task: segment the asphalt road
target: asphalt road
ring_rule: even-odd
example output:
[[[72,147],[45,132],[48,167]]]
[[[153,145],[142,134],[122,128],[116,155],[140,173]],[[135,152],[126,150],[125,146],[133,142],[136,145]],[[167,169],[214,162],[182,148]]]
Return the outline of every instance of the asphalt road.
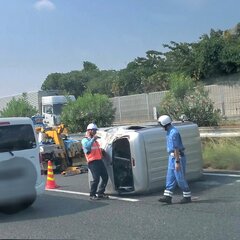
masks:
[[[55,175],[56,183],[60,186],[56,192],[52,191],[47,191],[41,196],[37,200],[30,208],[16,214],[10,215],[0,214],[0,239],[7,239],[98,239],[120,240],[125,239],[146,239],[150,240],[155,239],[167,240],[171,239],[190,240],[194,239],[209,240],[228,240],[239,239],[240,235],[240,176],[226,176],[204,175],[202,179],[196,182],[190,183],[193,196],[193,202],[185,205],[177,204],[181,197],[181,193],[177,190],[174,199],[173,205],[165,205],[157,201],[158,197],[162,194],[162,189],[158,192],[150,194],[127,197],[129,201],[124,198],[95,201],[90,201],[87,195],[88,187],[87,174],[64,177],[60,175]]]

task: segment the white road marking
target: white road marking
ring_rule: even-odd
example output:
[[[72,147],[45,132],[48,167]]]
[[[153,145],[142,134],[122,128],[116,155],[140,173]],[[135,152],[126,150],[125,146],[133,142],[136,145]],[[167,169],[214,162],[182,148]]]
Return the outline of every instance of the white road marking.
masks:
[[[65,190],[57,189],[46,189],[46,191],[58,192],[72,194],[78,195],[89,196],[89,193],[79,192]],[[109,199],[124,201],[133,202],[139,202],[140,200],[138,199],[126,198],[111,196],[109,196]],[[214,176],[222,176],[235,177],[240,178],[240,175],[234,174],[229,174],[213,173],[203,173],[203,175]],[[193,199],[193,200],[197,200],[198,197],[195,198],[197,199]],[[240,180],[237,180],[238,183]]]
[[[46,191],[59,192],[73,194],[80,195],[89,196],[89,193],[79,192],[65,190],[57,189],[46,189]],[[139,201],[138,199],[126,198],[111,196],[109,196],[109,199],[111,199],[123,201],[133,202],[137,202]]]
[[[203,175],[216,176],[222,176],[227,177],[225,176],[230,177],[236,177],[240,178],[240,175],[234,174],[227,174],[223,173],[225,174],[217,173],[203,173]]]

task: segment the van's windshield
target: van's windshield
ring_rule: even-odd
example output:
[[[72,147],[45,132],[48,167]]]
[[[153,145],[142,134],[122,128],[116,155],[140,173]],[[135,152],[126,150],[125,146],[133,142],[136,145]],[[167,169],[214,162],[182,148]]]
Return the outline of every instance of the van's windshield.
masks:
[[[20,150],[36,148],[36,142],[32,126],[28,124],[23,124],[19,125],[15,125],[1,126],[0,129],[0,152],[14,151],[18,151]]]

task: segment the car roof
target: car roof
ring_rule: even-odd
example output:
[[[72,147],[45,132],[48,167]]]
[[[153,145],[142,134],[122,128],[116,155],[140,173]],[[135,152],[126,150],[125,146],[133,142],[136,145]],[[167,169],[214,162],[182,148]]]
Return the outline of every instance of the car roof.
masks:
[[[7,118],[0,118],[0,126],[3,125],[8,125],[23,124],[30,124],[32,125],[33,123],[31,119],[27,117],[9,117]]]

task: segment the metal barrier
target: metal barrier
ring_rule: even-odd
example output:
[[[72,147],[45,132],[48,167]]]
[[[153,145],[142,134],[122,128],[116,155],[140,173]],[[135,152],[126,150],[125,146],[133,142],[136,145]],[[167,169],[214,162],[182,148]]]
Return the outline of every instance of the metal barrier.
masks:
[[[150,121],[156,120],[156,108],[159,107],[164,96],[167,91],[163,91],[161,92],[157,92],[140,94],[118,97],[111,98],[114,108],[116,108],[115,123],[135,122],[139,122]],[[220,110],[223,116],[229,119],[240,119],[240,84],[231,85],[213,85],[205,86],[205,88],[209,93],[210,98],[214,103],[214,108]]]

